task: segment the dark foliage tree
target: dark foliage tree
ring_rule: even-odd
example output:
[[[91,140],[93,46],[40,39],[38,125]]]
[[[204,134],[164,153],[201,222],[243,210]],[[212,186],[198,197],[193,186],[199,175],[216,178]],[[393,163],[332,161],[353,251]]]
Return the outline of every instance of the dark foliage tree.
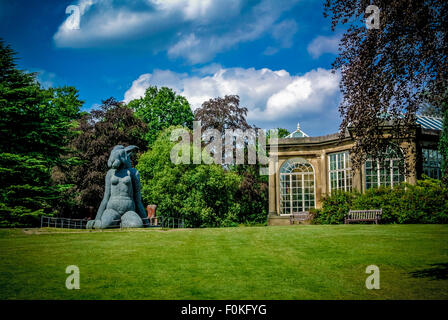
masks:
[[[259,163],[254,165],[239,165],[232,168],[242,179],[235,197],[236,201],[240,206],[240,209],[238,213],[238,220],[240,223],[251,224],[258,224],[267,222],[268,210],[268,176],[264,175],[260,175],[260,167]]]
[[[324,7],[324,16],[331,16],[333,32],[338,25],[348,26],[339,44],[339,55],[333,64],[334,70],[339,69],[342,75],[341,88],[344,98],[339,108],[342,117],[341,133],[350,127],[357,141],[351,153],[354,167],[359,166],[368,154],[381,159],[385,153],[389,139],[383,139],[383,132],[381,126],[386,121],[391,121],[392,126],[389,138],[394,139],[412,137],[416,113],[422,103],[428,103],[439,108],[443,99],[443,94],[447,86],[448,72],[447,56],[448,52],[447,34],[448,22],[448,2],[435,0],[422,1],[398,0],[380,0],[373,2],[380,10],[379,29],[368,29],[363,20],[371,14],[364,13],[372,1],[364,0],[351,1],[335,0],[327,0]]]
[[[420,113],[425,116],[439,117],[443,117],[443,110],[439,107],[441,106],[434,106],[428,103],[424,103],[421,107],[420,109]]]
[[[0,131],[1,135],[0,144],[0,226],[26,226],[37,222],[38,216],[44,213],[50,215],[55,213],[56,203],[61,202],[63,193],[69,186],[52,182],[51,175],[53,167],[57,165],[66,166],[72,164],[77,161],[72,157],[68,156],[67,144],[72,135],[73,120],[80,116],[80,108],[83,102],[79,100],[77,91],[74,87],[51,88],[47,90],[41,88],[33,73],[27,73],[18,69],[15,60],[15,52],[0,40]]]
[[[148,148],[144,136],[147,132],[147,125],[135,116],[133,110],[121,102],[111,98],[103,101],[99,109],[94,109],[79,121],[79,125],[75,130],[79,133],[70,142],[69,147],[74,150],[74,154],[82,161],[82,165],[59,169],[55,174],[61,182],[74,184],[69,193],[75,195],[70,206],[63,207],[64,214],[72,216],[85,217],[89,207],[97,209],[101,201],[104,191],[104,179],[108,170],[107,163],[110,153],[115,145],[137,145],[142,153]]]
[[[252,128],[247,122],[246,119],[248,109],[239,105],[240,100],[238,95],[227,95],[223,98],[219,97],[210,99],[202,104],[201,108],[196,109],[194,113],[194,117],[196,121],[201,121],[202,129],[216,129],[224,134],[226,129],[240,129],[244,130]]]
[[[260,164],[247,164],[247,144],[245,144],[245,164],[233,165],[227,167],[232,171],[237,173],[242,179],[238,191],[235,196],[235,198],[240,207],[237,218],[240,223],[246,223],[250,224],[257,223],[262,223],[266,221],[268,206],[268,185],[267,176],[260,176]],[[223,98],[220,97],[211,99],[203,103],[201,107],[195,110],[195,121],[201,121],[202,130],[211,129],[215,129],[221,132],[223,141],[221,145],[225,146],[225,130],[229,129],[231,130],[242,129],[240,130],[254,129],[255,127],[248,124],[246,118],[248,109],[239,105],[240,101],[239,96],[235,95],[227,95]],[[223,147],[223,160],[225,151]],[[234,147],[236,147],[236,141],[234,141]]]
[[[175,93],[171,88],[163,87],[159,89],[155,86],[150,86],[146,91],[144,97],[130,101],[128,106],[134,110],[137,117],[138,117],[146,123],[148,127],[146,138],[150,146],[154,142],[161,131],[171,126],[183,126],[192,129],[193,123],[193,114],[191,110],[190,105],[186,98]]]
[[[210,100],[204,102],[201,107],[195,110],[194,115],[195,121],[201,121],[202,132],[208,129],[214,129],[220,132],[222,137],[222,163],[225,163],[225,143],[226,145],[225,134],[225,130],[235,130],[239,129],[244,130],[255,128],[247,123],[246,119],[248,108],[239,106],[240,100],[238,95],[227,95],[223,98],[219,97],[210,99]],[[232,142],[234,147],[236,147],[236,138],[234,137]],[[244,148],[248,147],[246,142],[245,142]],[[234,157],[235,159],[236,148],[234,150]]]

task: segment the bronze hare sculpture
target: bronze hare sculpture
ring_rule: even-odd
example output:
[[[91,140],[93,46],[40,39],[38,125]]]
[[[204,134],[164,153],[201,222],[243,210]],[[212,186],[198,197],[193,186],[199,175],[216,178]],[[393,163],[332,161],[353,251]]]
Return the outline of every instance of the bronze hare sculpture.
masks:
[[[107,173],[105,180],[105,190],[103,199],[97,213],[95,220],[88,221],[86,228],[90,229],[94,228],[99,229],[119,227],[135,228],[140,228],[146,225],[144,218],[146,218],[146,212],[142,203],[141,196],[141,188],[139,174],[137,170],[131,167],[130,156],[133,150],[139,148],[133,145],[126,147],[117,144],[112,150],[108,161],[108,165],[110,169]]]

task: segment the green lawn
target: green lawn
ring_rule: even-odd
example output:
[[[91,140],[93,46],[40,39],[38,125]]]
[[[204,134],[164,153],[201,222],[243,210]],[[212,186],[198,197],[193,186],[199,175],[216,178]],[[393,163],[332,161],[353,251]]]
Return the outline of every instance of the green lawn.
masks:
[[[251,227],[211,229],[105,231],[56,232],[48,229],[38,230],[6,229],[0,230],[0,299],[448,299],[448,225],[347,225],[325,226],[304,225],[283,227]],[[373,264],[380,268],[381,290],[367,290],[365,286],[366,267]],[[67,290],[65,268],[69,265],[76,265],[80,268],[81,290]]]

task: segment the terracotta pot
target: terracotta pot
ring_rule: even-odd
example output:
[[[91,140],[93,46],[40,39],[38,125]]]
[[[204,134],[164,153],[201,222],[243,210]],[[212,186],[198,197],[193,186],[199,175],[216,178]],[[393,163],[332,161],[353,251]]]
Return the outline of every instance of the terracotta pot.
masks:
[[[156,213],[157,205],[148,205],[146,209],[147,211],[148,217],[149,219],[155,217],[156,217]]]

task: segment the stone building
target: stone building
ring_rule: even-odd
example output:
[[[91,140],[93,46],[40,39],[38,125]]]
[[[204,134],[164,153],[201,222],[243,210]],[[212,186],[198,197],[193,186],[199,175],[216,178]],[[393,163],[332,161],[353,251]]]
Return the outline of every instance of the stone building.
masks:
[[[361,191],[374,187],[383,186],[393,186],[403,181],[413,183],[424,174],[434,178],[440,178],[441,157],[437,150],[438,141],[441,133],[443,119],[434,117],[418,116],[416,130],[414,138],[410,140],[396,141],[390,148],[390,157],[383,162],[371,159],[367,160],[359,170],[351,170],[349,149],[353,146],[354,140],[348,131],[341,140],[338,133],[324,136],[310,137],[300,129],[299,124],[296,130],[285,138],[278,140],[277,161],[270,161],[270,169],[276,173],[269,176],[269,225],[276,225],[289,224],[290,214],[317,208],[321,208],[324,195],[330,194],[334,190],[350,191],[355,189]],[[404,158],[401,147],[407,144],[414,144],[416,152]],[[405,158],[409,159],[407,164],[413,173],[407,176],[399,168],[399,163]]]

